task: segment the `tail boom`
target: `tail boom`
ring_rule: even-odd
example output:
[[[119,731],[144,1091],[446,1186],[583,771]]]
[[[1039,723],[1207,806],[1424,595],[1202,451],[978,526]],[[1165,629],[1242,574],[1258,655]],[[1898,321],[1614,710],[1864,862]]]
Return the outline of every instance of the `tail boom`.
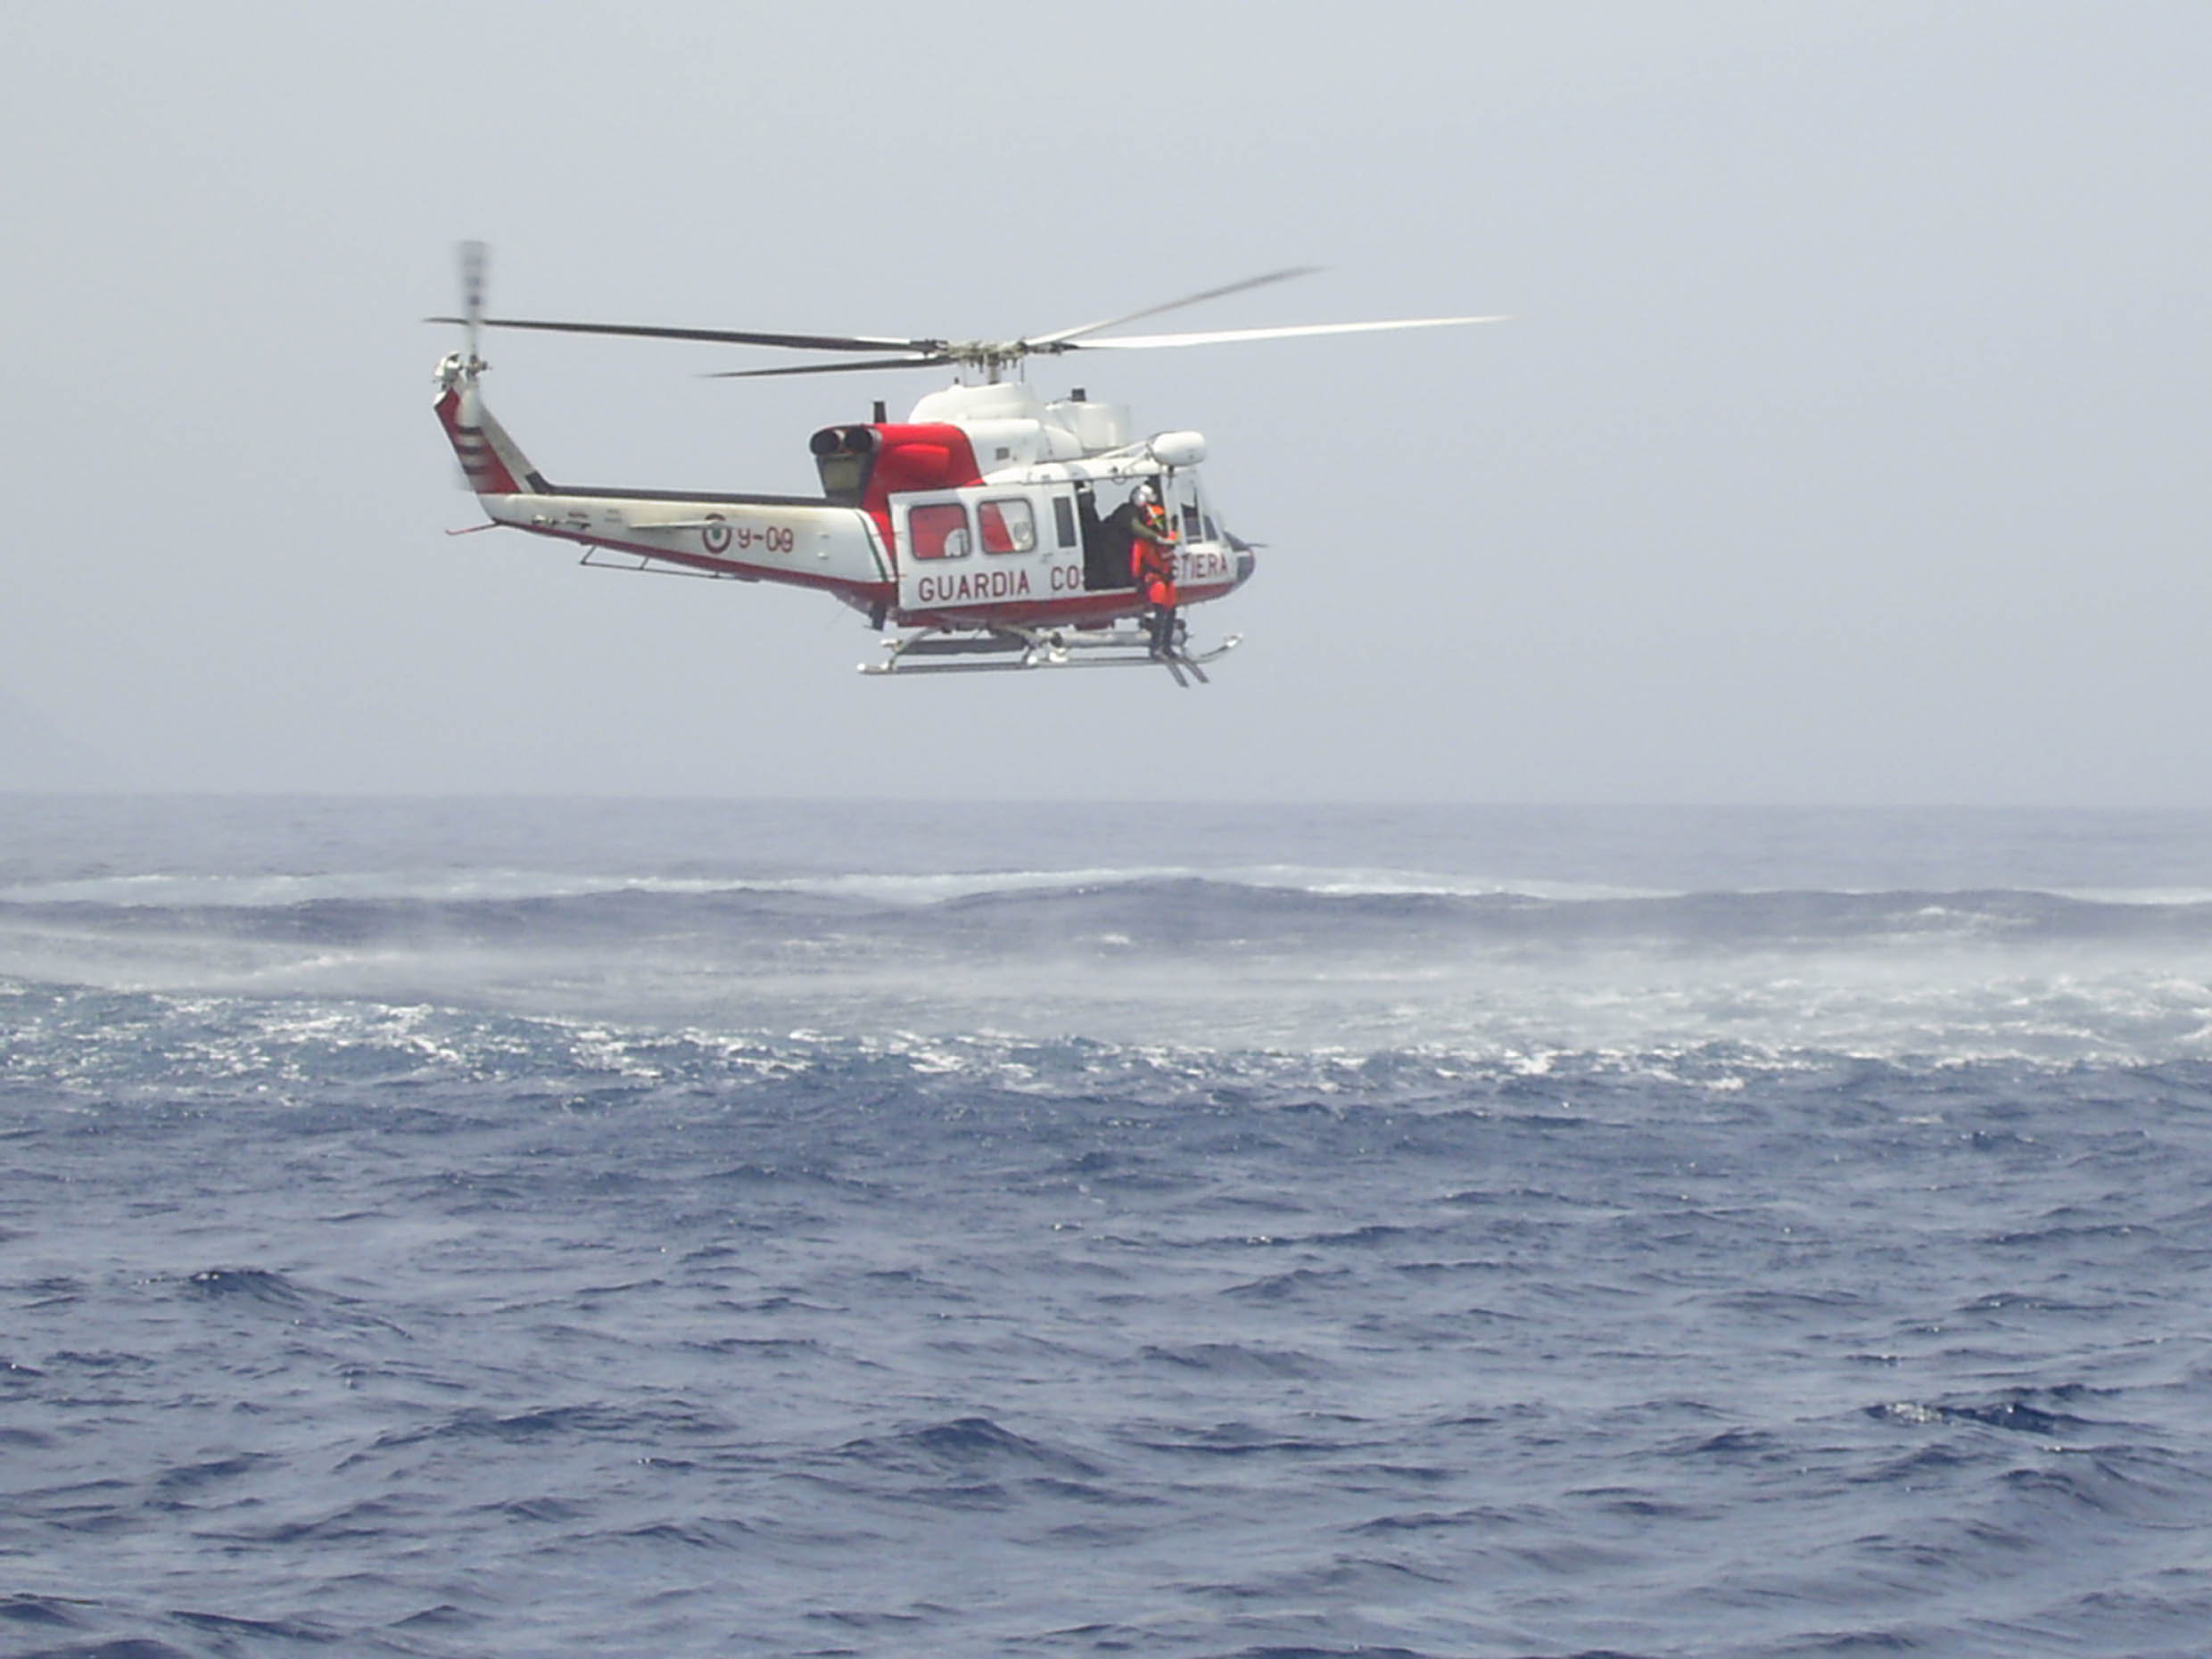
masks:
[[[491,524],[609,551],[693,572],[826,590],[871,615],[895,605],[897,585],[881,533],[864,511],[809,498],[565,487],[551,483],[531,463],[482,401],[475,364],[454,355],[441,367],[436,412],[472,490]]]

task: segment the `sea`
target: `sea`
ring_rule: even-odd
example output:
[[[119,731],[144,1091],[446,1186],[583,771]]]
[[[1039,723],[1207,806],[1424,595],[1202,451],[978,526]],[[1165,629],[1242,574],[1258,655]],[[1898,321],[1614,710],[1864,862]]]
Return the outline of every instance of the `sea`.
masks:
[[[0,1652],[27,1659],[772,1655],[1391,1659],[1820,1655],[2201,1655],[2212,1650],[2212,814],[2027,811],[66,796],[0,796]]]

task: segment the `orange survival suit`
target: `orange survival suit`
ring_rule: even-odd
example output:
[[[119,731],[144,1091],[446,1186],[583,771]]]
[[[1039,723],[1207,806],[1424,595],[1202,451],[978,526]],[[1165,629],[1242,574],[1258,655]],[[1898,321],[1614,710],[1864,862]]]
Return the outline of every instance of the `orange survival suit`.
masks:
[[[1154,608],[1150,623],[1153,656],[1166,656],[1173,640],[1179,594],[1175,582],[1175,536],[1164,508],[1156,499],[1140,503],[1129,521],[1131,532],[1130,564],[1132,582]]]
[[[1152,605],[1173,609],[1180,601],[1175,584],[1174,549],[1176,543],[1164,508],[1156,501],[1142,504],[1131,519],[1130,569],[1133,583]]]

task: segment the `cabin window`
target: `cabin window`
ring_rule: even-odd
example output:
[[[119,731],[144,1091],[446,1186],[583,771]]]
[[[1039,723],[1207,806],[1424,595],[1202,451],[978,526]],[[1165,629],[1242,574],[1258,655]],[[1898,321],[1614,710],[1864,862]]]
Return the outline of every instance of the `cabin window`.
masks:
[[[918,559],[944,559],[966,557],[970,549],[970,539],[965,507],[957,501],[916,506],[909,511],[908,525],[912,556]]]
[[[1079,539],[1074,502],[1070,497],[1060,496],[1053,499],[1056,536],[1058,548],[1066,549],[1077,546]]]
[[[983,549],[989,554],[1013,554],[1031,552],[1037,544],[1033,509],[1028,499],[1014,498],[982,501],[978,508]]]

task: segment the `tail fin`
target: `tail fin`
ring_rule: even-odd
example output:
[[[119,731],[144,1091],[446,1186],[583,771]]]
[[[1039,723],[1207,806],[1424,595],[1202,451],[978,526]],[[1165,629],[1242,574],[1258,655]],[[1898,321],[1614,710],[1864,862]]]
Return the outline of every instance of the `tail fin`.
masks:
[[[482,402],[474,366],[456,353],[442,363],[438,381],[443,390],[435,408],[471,490],[481,496],[551,493],[551,488]]]

